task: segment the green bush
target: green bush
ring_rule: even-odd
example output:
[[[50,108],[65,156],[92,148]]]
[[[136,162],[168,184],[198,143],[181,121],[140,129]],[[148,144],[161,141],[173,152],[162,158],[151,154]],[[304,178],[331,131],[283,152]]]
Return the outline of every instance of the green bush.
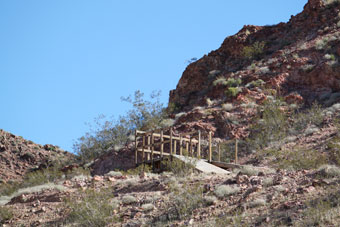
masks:
[[[196,160],[189,157],[188,156],[186,151],[184,150],[183,154],[187,160],[186,162],[176,159],[178,158],[174,158],[171,160],[166,160],[164,163],[164,170],[170,172],[174,173],[175,175],[180,177],[183,176],[187,176],[194,172],[195,170]]]
[[[229,87],[225,92],[228,97],[236,97],[242,90],[241,88],[237,87]]]
[[[272,100],[268,99],[258,110],[260,117],[255,119],[255,123],[250,128],[250,136],[248,140],[249,145],[255,149],[259,150],[263,149],[273,142],[283,140],[286,136],[288,132],[289,127],[288,116],[280,107],[282,106],[282,99],[276,99]]]
[[[139,91],[135,91],[134,97],[122,97],[122,101],[128,102],[132,105],[132,109],[128,111],[125,116],[121,116],[116,120],[106,120],[105,116],[102,115],[95,119],[95,125],[94,127],[90,125],[90,131],[80,138],[77,141],[74,145],[74,151],[79,157],[81,161],[87,161],[92,160],[112,149],[124,146],[130,139],[131,135],[134,135],[134,130],[137,129],[147,131],[162,127],[162,121],[168,113],[159,100],[160,92],[153,92],[150,97],[150,101],[145,99],[143,93]]]
[[[289,150],[284,150],[276,151],[274,154],[276,158],[277,159],[273,162],[277,164],[279,168],[290,169],[292,168],[296,170],[305,169],[315,169],[327,163],[327,159],[326,156],[319,151],[301,147],[296,147]]]
[[[310,201],[305,204],[306,208],[300,217],[296,222],[295,220],[294,226],[338,226],[340,221],[340,202],[339,191],[335,191],[337,192],[332,192],[323,197]]]
[[[204,206],[203,187],[199,184],[189,185],[188,183],[184,183],[180,188],[178,185],[169,185],[170,187],[170,196],[169,200],[170,202],[169,206],[173,214],[172,218],[181,220],[188,217],[192,215],[193,211],[198,208]]]
[[[263,40],[262,42],[256,41],[255,43],[250,46],[245,46],[242,51],[242,55],[244,58],[251,59],[258,59],[262,56],[264,52],[265,43]]]
[[[215,190],[214,193],[217,197],[221,199],[225,198],[230,195],[236,194],[236,193],[240,192],[240,188],[236,186],[222,185],[218,186]]]
[[[114,210],[118,210],[118,206],[117,202],[113,201],[111,192],[107,190],[98,191],[89,189],[80,193],[81,198],[71,198],[66,200],[65,203],[67,208],[70,209],[70,213],[66,219],[66,223],[73,223],[80,226],[91,226],[98,227],[105,226],[110,223],[114,223],[119,221],[119,218],[114,214]]]
[[[8,221],[13,218],[13,213],[12,209],[4,206],[0,206],[0,223],[3,224],[7,221]]]

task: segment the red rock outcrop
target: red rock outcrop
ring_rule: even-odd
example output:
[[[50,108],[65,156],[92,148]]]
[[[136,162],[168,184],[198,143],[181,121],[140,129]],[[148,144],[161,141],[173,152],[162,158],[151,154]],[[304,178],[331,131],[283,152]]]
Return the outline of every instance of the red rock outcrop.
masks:
[[[285,96],[292,92],[296,92],[301,95],[306,102],[310,102],[318,98],[326,92],[334,93],[340,90],[340,68],[337,60],[340,55],[340,45],[339,16],[340,8],[337,2],[327,5],[321,0],[310,0],[305,6],[303,12],[290,18],[289,22],[270,26],[245,26],[235,35],[226,38],[220,48],[210,53],[187,67],[182,76],[175,90],[170,91],[169,103],[173,103],[180,109],[186,111],[205,103],[206,98],[216,99],[226,97],[222,89],[211,84],[217,76],[228,78],[237,76],[242,79],[243,85],[255,79],[261,79],[266,82],[266,87],[278,90]],[[242,52],[245,47],[252,45],[256,42],[264,42],[263,54],[259,58],[249,59],[245,58]]]

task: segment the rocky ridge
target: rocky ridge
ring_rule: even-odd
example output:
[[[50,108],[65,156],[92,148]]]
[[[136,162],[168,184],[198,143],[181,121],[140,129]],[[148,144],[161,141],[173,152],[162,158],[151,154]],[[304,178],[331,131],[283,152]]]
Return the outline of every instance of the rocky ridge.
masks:
[[[26,140],[20,136],[17,136],[3,130],[0,130],[0,177],[3,182],[21,180],[26,173],[30,171],[40,170],[48,167],[59,162],[62,163],[67,161],[72,162],[75,157],[71,153],[64,151],[58,147],[50,144],[42,145],[37,144],[29,140]]]

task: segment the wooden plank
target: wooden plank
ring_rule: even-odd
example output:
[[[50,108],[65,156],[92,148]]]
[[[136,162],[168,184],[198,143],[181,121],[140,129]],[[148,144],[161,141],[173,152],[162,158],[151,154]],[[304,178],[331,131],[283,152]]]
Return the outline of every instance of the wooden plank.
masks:
[[[144,146],[146,148],[150,148],[160,145],[170,143],[170,140],[166,140],[168,141],[163,141],[162,143],[162,141],[148,145],[148,144]],[[142,148],[143,148],[143,147],[139,147]]]
[[[154,132],[154,137],[156,138],[160,138],[161,136],[161,134],[155,133]],[[175,140],[180,140],[180,137],[172,136],[172,139]],[[170,135],[164,135],[163,133],[163,138],[165,138],[170,139]],[[198,140],[196,139],[192,139],[193,144],[194,143],[198,143]],[[182,135],[182,140],[184,141],[188,141],[191,139],[185,138],[184,139]]]
[[[162,153],[159,151],[155,151],[154,149],[153,154],[155,155],[159,155]],[[144,150],[144,152],[150,154],[152,151],[153,150]],[[170,153],[163,153],[164,156],[170,156]],[[138,149],[138,151],[142,151],[142,149]]]

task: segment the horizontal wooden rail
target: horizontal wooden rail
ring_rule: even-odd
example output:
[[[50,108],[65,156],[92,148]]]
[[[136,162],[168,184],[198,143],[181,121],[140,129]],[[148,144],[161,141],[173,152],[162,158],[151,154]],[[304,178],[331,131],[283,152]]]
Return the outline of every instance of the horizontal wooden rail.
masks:
[[[164,144],[170,143],[170,140],[166,140],[168,141],[161,141],[156,143],[144,145],[140,147],[140,146],[137,148],[148,148],[158,146]]]
[[[147,134],[143,131],[137,131],[137,136],[138,138],[138,134],[145,135],[145,136],[150,135],[151,137],[152,132],[151,134],[147,133]],[[159,138],[161,138],[161,134],[155,133],[153,133],[153,136]],[[179,142],[181,138],[180,137],[172,136],[173,141],[174,140],[178,140]],[[190,142],[190,139],[188,138],[183,138],[182,136],[182,141],[185,141]],[[163,139],[164,138],[170,139],[170,136],[168,135],[163,135]],[[198,140],[196,139],[192,139],[191,142],[196,143],[198,143]]]
[[[154,151],[147,149],[143,149],[145,150],[138,148],[138,152],[152,153],[153,151],[153,154],[161,155],[162,153],[159,151]],[[169,153],[163,153],[163,155],[168,156],[172,155]]]

